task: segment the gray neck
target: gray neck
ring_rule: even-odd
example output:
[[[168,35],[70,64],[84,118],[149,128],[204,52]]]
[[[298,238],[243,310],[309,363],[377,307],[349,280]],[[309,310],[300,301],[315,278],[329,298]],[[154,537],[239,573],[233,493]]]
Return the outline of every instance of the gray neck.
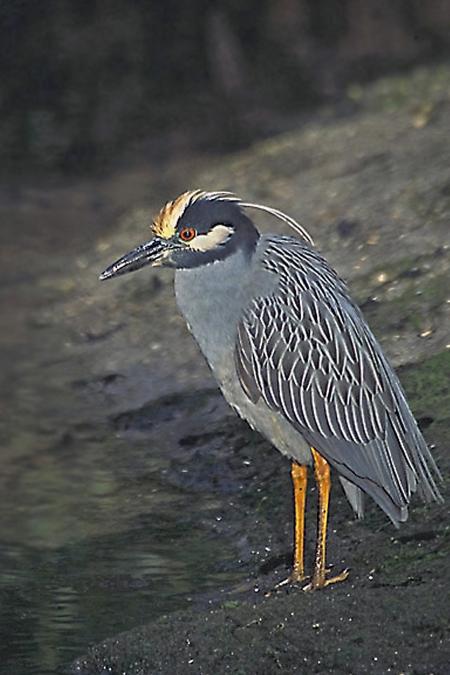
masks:
[[[249,302],[249,287],[253,269],[253,261],[243,251],[237,251],[223,260],[195,268],[177,270],[175,276],[175,292],[178,305],[187,322],[188,326],[213,370],[221,369],[221,364],[232,356],[237,325],[243,309]]]

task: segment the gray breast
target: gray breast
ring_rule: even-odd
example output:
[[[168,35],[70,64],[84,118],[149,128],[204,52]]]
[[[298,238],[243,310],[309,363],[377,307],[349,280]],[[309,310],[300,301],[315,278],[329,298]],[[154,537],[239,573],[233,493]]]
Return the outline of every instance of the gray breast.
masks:
[[[221,261],[193,269],[177,270],[175,277],[175,291],[178,306],[207,361],[228,403],[255,429],[267,438],[281,452],[304,464],[311,464],[311,450],[302,437],[280,413],[270,409],[261,398],[257,403],[252,403],[242,389],[235,367],[235,345],[237,326],[244,310],[255,296],[272,293],[277,285],[277,277],[260,264],[265,247],[265,239],[261,238],[258,248],[250,262],[244,253],[238,252]]]
[[[175,291],[178,306],[209,364],[217,376],[227,377],[229,368],[223,369],[223,365],[233,352],[236,329],[242,310],[248,300],[248,281],[252,274],[244,255],[238,251],[224,260],[191,269],[176,270],[175,279]]]

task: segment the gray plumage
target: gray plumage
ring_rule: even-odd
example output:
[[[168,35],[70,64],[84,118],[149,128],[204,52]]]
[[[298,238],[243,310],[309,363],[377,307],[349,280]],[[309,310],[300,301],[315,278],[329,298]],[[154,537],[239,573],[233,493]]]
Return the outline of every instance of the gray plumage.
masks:
[[[310,446],[316,448],[338,472],[346,494],[359,518],[363,515],[362,491],[370,495],[396,525],[406,520],[411,496],[417,489],[426,501],[440,498],[434,477],[440,474],[410,410],[398,379],[356,305],[350,298],[344,284],[322,256],[307,243],[290,237],[269,235],[261,237],[250,260],[239,250],[222,260],[192,269],[177,270],[175,284],[178,305],[217,378],[226,399],[252,426],[263,434],[282,452],[302,464],[312,464]]]

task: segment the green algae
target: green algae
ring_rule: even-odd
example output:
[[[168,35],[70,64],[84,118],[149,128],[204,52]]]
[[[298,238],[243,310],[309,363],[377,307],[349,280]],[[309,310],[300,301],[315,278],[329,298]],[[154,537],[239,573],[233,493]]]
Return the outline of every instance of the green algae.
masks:
[[[412,408],[418,418],[427,417],[432,425],[439,425],[441,432],[446,431],[449,449],[450,447],[450,349],[432,356],[424,362],[402,369],[400,375]]]

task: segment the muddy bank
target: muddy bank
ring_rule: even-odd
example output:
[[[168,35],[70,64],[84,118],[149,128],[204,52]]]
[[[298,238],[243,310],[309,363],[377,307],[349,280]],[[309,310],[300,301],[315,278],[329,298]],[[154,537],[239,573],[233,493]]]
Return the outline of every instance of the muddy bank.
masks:
[[[448,644],[448,620],[441,619],[448,611],[444,584],[438,581],[430,594],[422,587],[428,583],[423,576],[406,578],[401,588],[385,580],[372,581],[370,575],[347,587],[314,597],[292,591],[288,596],[268,598],[256,603],[250,598],[240,607],[238,601],[231,601],[220,608],[171,616],[162,619],[154,625],[120,636],[95,648],[86,660],[79,660],[71,672],[86,673],[163,673],[167,675],[180,672],[205,673],[340,673],[365,672],[447,673],[450,656]],[[436,570],[429,565],[427,571],[429,581]],[[413,609],[419,605],[421,610],[419,616]]]
[[[246,488],[225,510],[216,528],[221,537],[234,536],[238,555],[250,550],[253,555],[236,560],[245,576],[240,584],[219,589],[208,596],[194,598],[192,610],[165,616],[153,623],[102,642],[73,664],[69,672],[94,674],[105,672],[135,674],[187,672],[200,673],[266,673],[289,672],[340,673],[447,673],[450,662],[450,623],[448,565],[450,546],[448,479],[443,485],[447,504],[427,507],[416,504],[412,509],[410,521],[398,531],[392,530],[378,510],[370,507],[364,523],[355,522],[339,488],[334,490],[329,556],[336,569],[351,567],[349,582],[315,594],[306,594],[299,588],[273,591],[274,585],[288,573],[290,557],[290,538],[286,530],[291,517],[287,471],[281,472],[280,458],[256,438],[238,448],[232,445],[243,431],[238,423],[229,427],[227,445],[235,479],[239,476]],[[445,353],[401,371],[402,379],[428,439],[437,445],[436,453],[445,476],[449,473],[450,354]],[[314,489],[309,492],[309,513],[307,519],[307,559],[311,565],[314,548]],[[198,450],[190,469],[199,474],[193,484],[200,485],[199,475],[207,461]],[[232,508],[239,505],[239,514]]]

